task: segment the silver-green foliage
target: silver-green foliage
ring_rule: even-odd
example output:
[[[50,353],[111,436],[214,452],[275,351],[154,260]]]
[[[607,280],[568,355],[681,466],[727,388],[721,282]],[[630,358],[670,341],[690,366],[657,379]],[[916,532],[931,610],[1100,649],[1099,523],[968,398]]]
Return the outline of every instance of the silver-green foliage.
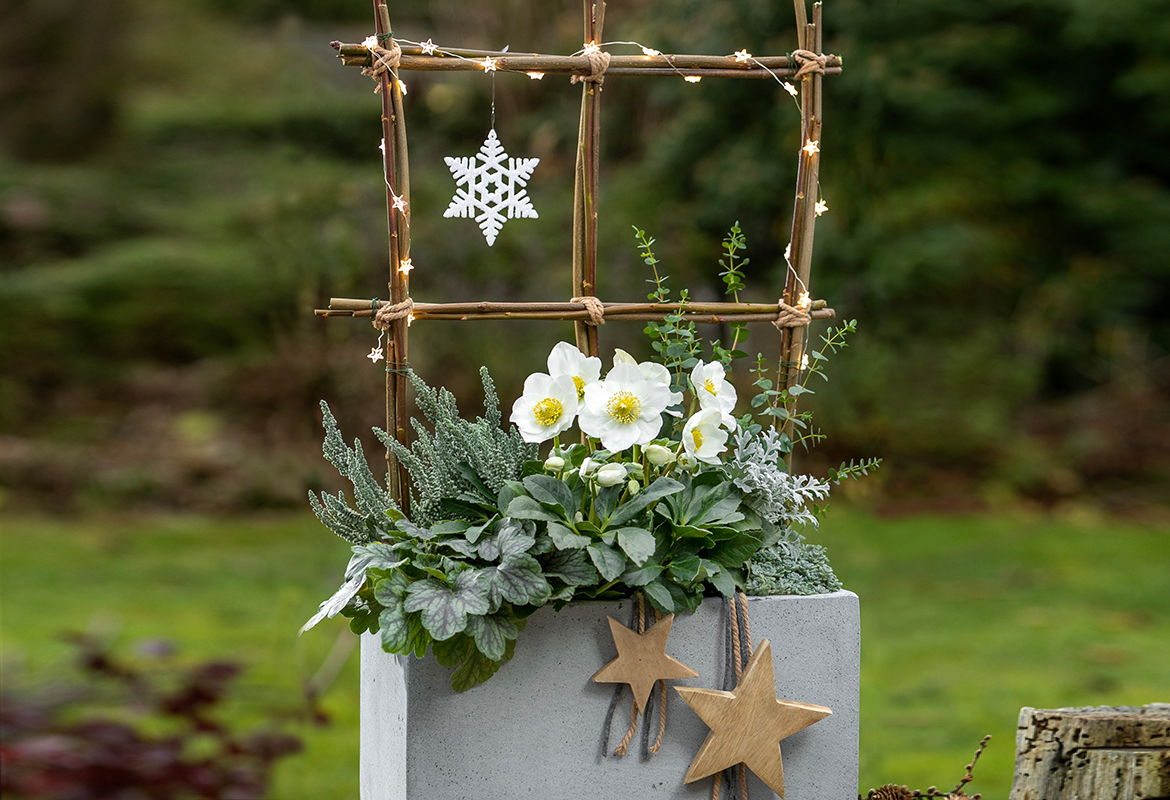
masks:
[[[492,493],[498,493],[507,481],[520,479],[525,462],[536,458],[538,446],[524,442],[514,425],[507,431],[502,429],[498,396],[493,382],[486,368],[481,368],[480,373],[485,395],[485,415],[472,422],[461,418],[453,395],[446,389],[434,390],[414,373],[409,376],[416,393],[416,404],[433,429],[428,431],[421,421],[412,417],[411,422],[417,436],[409,449],[378,428],[374,432],[393,452],[410,474],[412,480],[411,515],[416,525],[427,526],[452,517],[450,502],[468,489],[468,481],[462,468],[467,466]]]
[[[830,489],[829,484],[808,475],[793,475],[784,468],[784,446],[781,433],[773,427],[752,435],[740,428],[733,437],[734,450],[727,462],[728,471],[737,487],[745,493],[744,502],[754,511],[770,523],[789,530],[795,525],[811,524],[818,525],[817,517],[808,505],[827,499]]]
[[[771,427],[753,435],[741,429],[733,437],[734,449],[727,462],[727,469],[737,487],[744,492],[743,503],[779,530],[775,541],[754,553],[747,563],[746,590],[755,595],[789,594],[804,595],[837,591],[843,586],[832,570],[823,547],[807,544],[796,526],[807,524],[819,525],[813,505],[828,499],[830,485],[807,475],[791,475],[784,467],[784,444],[781,433]]]
[[[353,448],[346,446],[338,428],[336,420],[325,401],[321,401],[325,434],[323,452],[326,458],[353,486],[355,509],[349,505],[342,491],[335,496],[322,491],[319,500],[315,492],[309,491],[310,504],[319,520],[340,537],[354,544],[366,544],[374,539],[375,524],[383,524],[392,509],[400,517],[401,512],[387,490],[382,488],[370,470],[359,440],[355,439]]]
[[[747,565],[746,592],[753,595],[771,595],[780,594],[807,595],[833,592],[842,589],[842,583],[833,572],[823,547],[804,543],[781,542],[776,545],[763,548],[753,555]]]

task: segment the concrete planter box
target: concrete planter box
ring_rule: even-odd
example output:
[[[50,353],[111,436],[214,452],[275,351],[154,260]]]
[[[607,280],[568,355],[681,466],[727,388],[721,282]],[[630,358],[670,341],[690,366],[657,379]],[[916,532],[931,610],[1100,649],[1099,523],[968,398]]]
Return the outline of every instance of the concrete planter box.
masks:
[[[430,657],[420,660],[384,654],[376,636],[366,634],[361,642],[361,800],[489,800],[524,797],[558,800],[633,798],[710,798],[711,778],[685,785],[681,779],[709,729],[668,687],[668,721],[660,753],[643,761],[638,732],[625,758],[601,758],[599,741],[613,686],[591,683],[590,676],[615,654],[606,615],[628,622],[631,601],[574,603],[557,613],[547,606],[532,616],[517,643],[515,657],[487,682],[459,695],[451,690],[449,672]],[[823,595],[748,598],[753,642],[766,637],[772,644],[777,693],[781,699],[829,706],[833,715],[782,741],[787,800],[852,800],[857,796],[860,621],[857,595],[844,591]],[[667,652],[699,673],[697,678],[667,684],[721,688],[724,666],[724,618],[720,600],[707,600],[695,614],[676,616]],[[615,715],[611,748],[621,739],[630,709],[626,700]],[[749,773],[752,800],[776,796]]]

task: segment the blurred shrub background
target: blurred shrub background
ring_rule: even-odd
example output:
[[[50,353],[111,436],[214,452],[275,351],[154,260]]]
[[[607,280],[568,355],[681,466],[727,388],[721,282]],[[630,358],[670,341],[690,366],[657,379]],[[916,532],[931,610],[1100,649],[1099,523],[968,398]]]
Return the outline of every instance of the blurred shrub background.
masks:
[[[328,398],[352,434],[381,422],[381,372],[363,358],[374,338],[366,322],[312,318],[329,297],[386,295],[377,98],[370,82],[331,58],[330,39],[357,41],[369,32],[369,8],[356,0],[14,1],[0,12],[0,478],[7,507],[89,510],[132,506],[213,510],[302,507],[305,489],[326,480],[317,460],[317,399]],[[880,454],[888,464],[872,487],[901,502],[981,507],[1022,498],[1050,506],[1074,499],[1114,512],[1165,506],[1170,455],[1170,314],[1170,154],[1170,22],[1153,1],[995,0],[985,2],[829,0],[825,49],[845,54],[845,74],[827,81],[822,189],[831,211],[820,219],[813,290],[861,328],[815,400],[830,441],[809,464]],[[674,285],[717,298],[719,239],[737,219],[749,237],[749,295],[774,298],[782,276],[798,138],[796,108],[772,82],[614,78],[605,85],[600,295],[635,300],[645,288],[630,225],[654,234]],[[542,158],[531,187],[541,219],[513,223],[489,250],[473,223],[440,217],[453,188],[442,155],[474,153],[490,125],[490,80],[481,74],[405,73],[413,178],[414,294],[423,300],[567,298],[570,204],[579,92],[563,80],[497,75],[497,128],[511,154]],[[761,0],[611,2],[606,38],[635,39],[667,52],[782,53],[794,48],[792,8]],[[395,2],[392,11],[399,36],[480,47],[570,52],[580,47],[580,11],[575,1]],[[413,330],[412,363],[476,408],[474,368],[489,363],[507,400],[569,326],[551,323],[425,324]],[[636,325],[606,327],[602,347],[641,345]],[[776,339],[765,326],[747,344],[771,353]]]

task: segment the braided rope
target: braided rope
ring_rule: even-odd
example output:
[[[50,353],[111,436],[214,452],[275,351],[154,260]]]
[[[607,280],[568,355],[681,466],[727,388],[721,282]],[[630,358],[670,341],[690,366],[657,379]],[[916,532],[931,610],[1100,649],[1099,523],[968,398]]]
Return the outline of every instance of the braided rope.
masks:
[[[616,756],[625,756],[628,750],[628,745],[637,729],[638,713],[636,698],[631,698],[630,726],[625,736],[614,751]],[[645,632],[645,603],[644,596],[640,591],[637,595],[637,625],[639,635]]]
[[[571,83],[585,82],[597,84],[599,87],[604,83],[605,77],[605,73],[610,63],[611,57],[609,53],[598,50],[586,54],[590,64],[591,71],[589,75],[573,75],[571,78]]]
[[[605,324],[603,303],[594,296],[571,297],[570,302],[583,304],[589,316],[589,320],[586,324],[597,326]]]
[[[413,313],[414,303],[409,296],[406,300],[395,304],[387,303],[377,310],[372,319],[373,328],[383,331],[390,330],[392,322],[409,317]]]
[[[782,330],[786,328],[796,328],[808,326],[811,320],[811,315],[806,311],[796,307],[789,305],[781,299],[778,300],[779,310],[776,319],[771,322],[777,329]]]
[[[793,78],[795,80],[810,74],[824,74],[827,63],[828,57],[822,54],[818,54],[807,50],[799,49],[792,52],[791,56],[800,66]]]
[[[667,704],[667,697],[665,680],[659,680],[660,694],[659,728],[655,742],[650,749],[651,754],[656,754],[659,752],[664,734],[666,724]],[[657,609],[653,609],[653,614],[656,624],[660,618],[660,614]]]

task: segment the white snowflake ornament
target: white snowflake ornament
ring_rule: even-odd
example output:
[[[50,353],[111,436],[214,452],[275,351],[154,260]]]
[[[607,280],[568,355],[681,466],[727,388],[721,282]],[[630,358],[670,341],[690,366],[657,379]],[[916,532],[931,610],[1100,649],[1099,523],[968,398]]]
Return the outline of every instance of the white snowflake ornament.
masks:
[[[493,128],[476,156],[459,158],[446,157],[445,161],[457,183],[457,190],[443,217],[473,218],[478,222],[487,242],[491,247],[507,219],[524,218],[539,218],[524,188],[539,162],[538,158],[515,159],[508,157]]]

